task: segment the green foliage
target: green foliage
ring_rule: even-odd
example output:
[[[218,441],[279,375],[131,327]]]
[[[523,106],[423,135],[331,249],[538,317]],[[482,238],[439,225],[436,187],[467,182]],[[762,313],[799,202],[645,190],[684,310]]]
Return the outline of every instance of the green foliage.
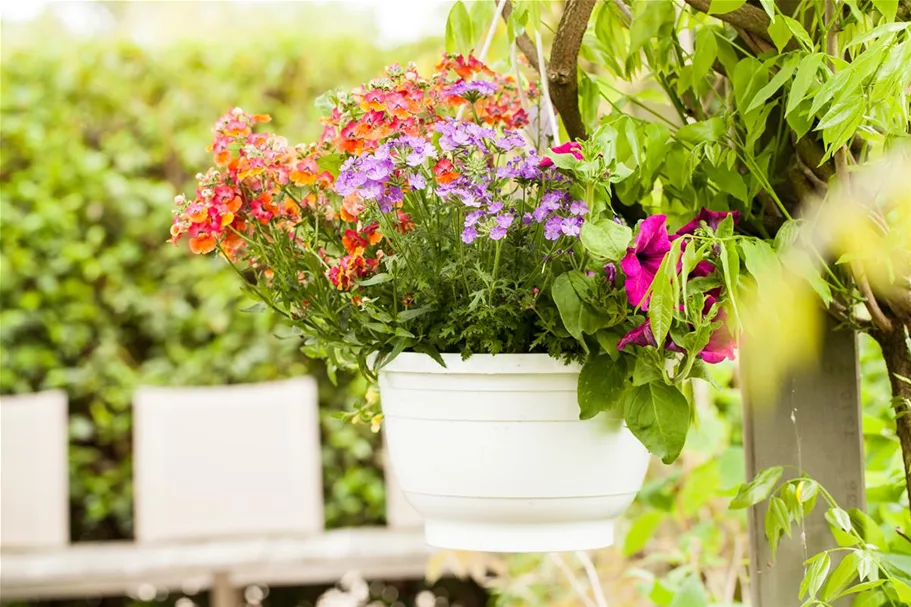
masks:
[[[262,381],[310,372],[324,378],[321,365],[305,360],[295,339],[281,339],[272,316],[239,312],[251,303],[239,293],[237,276],[220,260],[196,258],[165,243],[174,194],[186,188],[205,157],[210,119],[236,105],[271,113],[286,130],[315,136],[319,130],[311,100],[326,89],[374,76],[388,60],[357,38],[329,41],[309,35],[307,44],[322,49],[318,56],[301,52],[301,31],[248,37],[244,44],[184,43],[151,49],[127,42],[79,41],[61,36],[42,36],[20,48],[4,47],[2,78],[2,244],[0,296],[0,390],[6,394],[53,388],[65,389],[70,397],[71,487],[76,539],[128,537],[132,531],[130,394],[143,384],[199,385]],[[333,418],[333,411],[345,410],[363,394],[364,384],[343,376],[339,388],[321,382],[327,521],[331,526],[381,521],[383,490],[375,449],[379,438],[365,426],[346,425]]]

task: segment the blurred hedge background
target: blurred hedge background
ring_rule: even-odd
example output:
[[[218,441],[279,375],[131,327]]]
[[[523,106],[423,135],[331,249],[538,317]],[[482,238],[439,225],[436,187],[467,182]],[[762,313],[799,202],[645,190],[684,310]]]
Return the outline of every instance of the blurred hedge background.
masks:
[[[284,5],[281,17],[222,4],[163,3],[143,13],[126,3],[110,5],[114,28],[103,36],[74,36],[50,15],[29,24],[3,24],[2,87],[2,160],[0,164],[0,392],[5,394],[62,388],[70,397],[72,539],[95,540],[132,537],[130,394],[140,384],[201,385],[260,381],[307,373],[323,376],[322,365],[304,359],[295,340],[282,339],[271,315],[240,312],[246,306],[231,268],[217,259],[197,257],[166,243],[174,195],[193,191],[193,176],[209,164],[208,144],[214,119],[234,106],[273,115],[275,130],[304,142],[321,132],[314,100],[328,89],[348,88],[380,74],[386,64],[418,57],[429,64],[437,58],[439,43],[383,50],[371,46],[369,18],[352,13],[340,19],[338,8]],[[337,389],[321,380],[324,475],[328,527],[383,522],[384,495],[376,435],[363,426],[349,426],[332,417],[364,389],[362,382],[342,378]],[[149,43],[130,39],[136,31],[156,34]]]

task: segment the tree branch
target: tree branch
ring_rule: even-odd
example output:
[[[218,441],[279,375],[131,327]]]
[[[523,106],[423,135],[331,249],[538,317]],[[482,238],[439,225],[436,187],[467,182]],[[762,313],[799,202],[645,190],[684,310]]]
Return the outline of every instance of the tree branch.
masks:
[[[539,64],[536,51],[535,44],[525,32],[516,37],[516,44],[519,49],[526,58],[532,68],[537,72],[539,71]],[[505,0],[505,4],[502,11],[502,18],[507,24],[512,11],[512,4],[510,0]]]
[[[596,4],[596,0],[566,0],[564,11],[556,32],[551,51],[550,64],[547,69],[551,99],[562,119],[570,140],[583,139],[587,136],[579,107],[578,90],[578,55],[590,16]]]
[[[771,41],[767,30],[770,23],[769,17],[763,9],[749,4],[744,4],[740,8],[728,13],[713,15],[715,17],[732,25],[737,28],[751,33],[766,41]],[[711,5],[711,0],[685,0],[687,4],[704,13],[708,13]]]

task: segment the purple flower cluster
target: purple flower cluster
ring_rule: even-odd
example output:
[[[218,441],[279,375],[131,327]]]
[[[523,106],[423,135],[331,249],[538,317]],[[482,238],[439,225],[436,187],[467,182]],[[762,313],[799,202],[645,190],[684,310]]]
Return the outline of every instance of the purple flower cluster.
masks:
[[[523,218],[523,222],[527,224],[533,223],[544,224],[544,237],[548,240],[556,240],[562,236],[578,237],[585,220],[584,216],[590,211],[582,200],[571,200],[567,192],[560,190],[550,190],[543,195],[537,207]]]
[[[461,148],[476,148],[485,154],[491,153],[487,143],[492,143],[499,151],[506,152],[519,148],[524,148],[526,143],[519,131],[503,130],[503,136],[499,137],[493,129],[470,122],[459,121],[451,118],[435,124],[435,130],[441,134],[439,143],[442,150],[451,151]]]
[[[499,89],[496,83],[484,80],[464,81],[464,80],[455,84],[448,88],[447,93],[452,96],[464,97],[472,99],[476,99],[480,96],[486,96],[494,94]]]
[[[379,146],[373,153],[350,158],[341,166],[339,175],[335,183],[335,191],[344,197],[357,192],[364,200],[376,200],[381,211],[388,212],[405,197],[401,187],[391,183],[397,168],[402,166],[415,167],[422,165],[429,159],[436,158],[437,152],[432,143],[423,138],[405,136]],[[426,187],[426,180],[420,173],[407,174],[407,184],[414,189],[422,189]]]

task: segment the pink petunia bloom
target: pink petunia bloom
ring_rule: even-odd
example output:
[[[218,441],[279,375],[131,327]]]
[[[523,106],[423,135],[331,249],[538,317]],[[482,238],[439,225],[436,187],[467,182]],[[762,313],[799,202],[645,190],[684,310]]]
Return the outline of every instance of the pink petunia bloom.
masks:
[[[696,229],[700,227],[701,223],[705,222],[714,232],[721,223],[728,215],[732,215],[735,225],[739,220],[741,214],[737,211],[713,211],[703,208],[699,212],[693,220],[683,226],[672,236],[672,240],[684,235],[690,235],[695,233]]]
[[[617,350],[622,351],[628,346],[632,345],[639,346],[649,346],[656,347],[657,343],[650,325],[650,321],[646,320],[643,324],[629,331],[617,344]]]
[[[581,152],[581,144],[577,142],[567,142],[563,144],[552,148],[551,151],[557,154],[571,154],[578,160],[583,160],[584,158]],[[554,162],[551,158],[543,157],[539,164],[539,168],[545,168],[553,166]]]
[[[724,322],[725,316],[723,312],[720,312],[716,320],[721,320],[723,325],[713,333],[704,349],[699,353],[699,357],[705,362],[711,364],[718,363],[726,359],[734,360],[735,356],[736,340]]]
[[[665,215],[653,215],[642,221],[633,246],[627,249],[627,253],[621,261],[621,267],[626,277],[625,286],[629,302],[634,306],[640,306],[642,310],[647,310],[648,302],[645,297],[665,256],[670,250],[671,246],[667,230]]]

